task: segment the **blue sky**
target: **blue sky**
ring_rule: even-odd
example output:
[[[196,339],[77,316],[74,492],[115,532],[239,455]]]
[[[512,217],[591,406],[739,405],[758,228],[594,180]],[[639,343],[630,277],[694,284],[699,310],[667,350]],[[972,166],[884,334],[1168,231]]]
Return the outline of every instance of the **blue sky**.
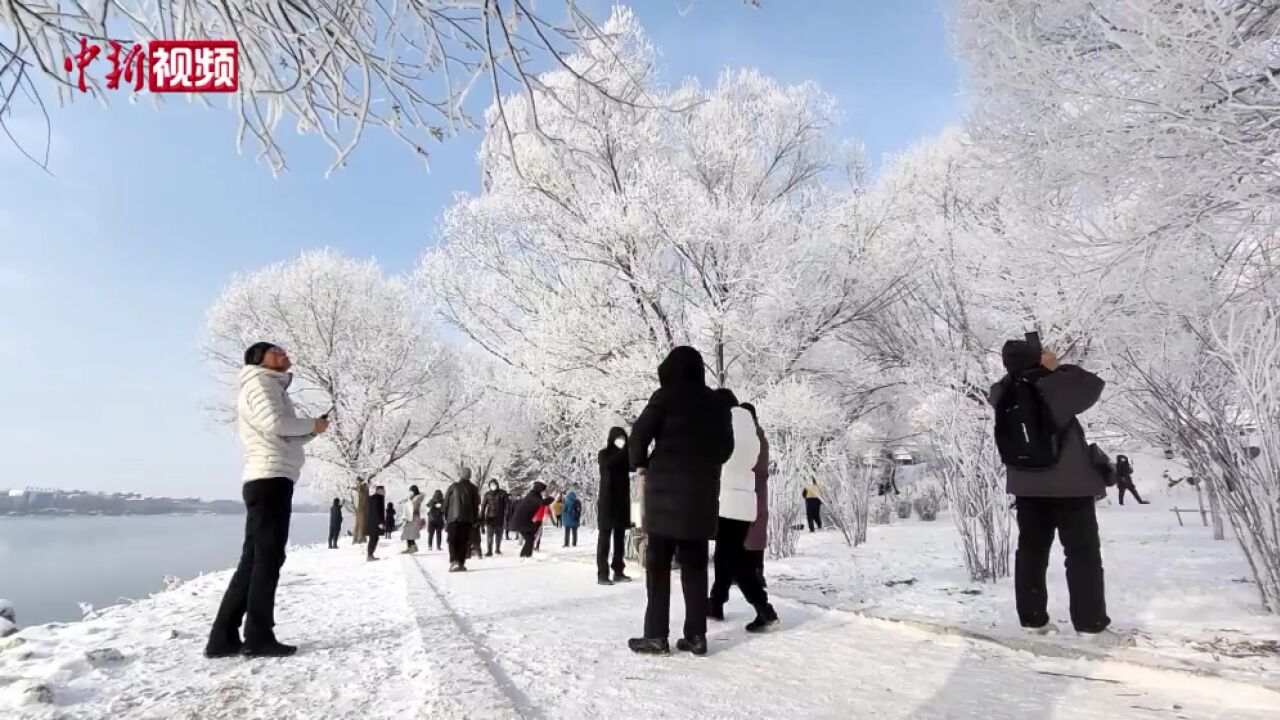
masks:
[[[375,256],[390,272],[408,271],[433,240],[436,220],[455,194],[479,188],[474,159],[480,136],[467,134],[432,148],[430,173],[395,139],[369,135],[345,169],[325,179],[331,151],[314,137],[290,140],[290,172],[277,179],[249,154],[235,154],[233,114],[172,100],[156,111],[148,100],[131,106],[120,93],[106,109],[84,98],[70,108],[54,108],[53,177],[21,159],[9,145],[0,146],[0,441],[0,488],[33,485],[135,491],[158,495],[234,498],[239,494],[237,446],[229,429],[212,423],[202,408],[215,391],[196,346],[205,312],[232,274],[293,256],[307,248],[330,246],[359,257]],[[783,82],[815,81],[838,99],[844,113],[843,136],[863,140],[873,160],[898,151],[962,119],[959,70],[949,48],[943,0],[766,0],[759,10],[734,0],[645,0],[636,11],[662,54],[665,78],[670,84],[692,75],[710,84],[724,67],[756,67]]]

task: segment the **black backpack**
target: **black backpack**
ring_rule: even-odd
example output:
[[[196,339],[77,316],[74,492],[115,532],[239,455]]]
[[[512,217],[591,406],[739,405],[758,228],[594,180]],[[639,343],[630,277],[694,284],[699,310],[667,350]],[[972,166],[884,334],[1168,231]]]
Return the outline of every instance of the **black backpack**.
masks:
[[[1057,464],[1061,446],[1061,432],[1055,423],[1050,409],[1036,383],[1044,374],[1033,373],[1014,376],[1007,380],[1005,389],[995,408],[995,442],[1003,463],[1011,467],[1034,470],[1047,469]]]

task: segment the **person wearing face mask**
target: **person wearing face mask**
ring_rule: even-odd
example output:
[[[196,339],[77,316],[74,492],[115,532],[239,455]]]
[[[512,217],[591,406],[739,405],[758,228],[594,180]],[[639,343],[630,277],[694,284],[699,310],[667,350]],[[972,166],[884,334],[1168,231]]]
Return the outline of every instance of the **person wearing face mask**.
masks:
[[[404,523],[401,539],[405,540],[407,546],[403,554],[415,554],[418,549],[417,543],[424,523],[421,512],[421,508],[424,498],[417,485],[410,485],[410,497],[406,503],[408,517]]]
[[[612,585],[618,582],[628,582],[632,579],[625,574],[625,534],[631,523],[630,511],[631,506],[630,467],[627,443],[627,434],[621,426],[609,429],[606,446],[598,452],[598,462],[600,470],[600,488],[598,494],[598,526],[597,557],[598,583],[602,585]],[[612,565],[609,557],[612,545]],[[612,580],[609,573],[611,566],[613,573]]]
[[[502,555],[501,546],[505,530],[506,520],[509,514],[510,496],[501,486],[496,478],[489,481],[489,489],[482,498],[481,517],[486,532],[487,540],[486,556]]]

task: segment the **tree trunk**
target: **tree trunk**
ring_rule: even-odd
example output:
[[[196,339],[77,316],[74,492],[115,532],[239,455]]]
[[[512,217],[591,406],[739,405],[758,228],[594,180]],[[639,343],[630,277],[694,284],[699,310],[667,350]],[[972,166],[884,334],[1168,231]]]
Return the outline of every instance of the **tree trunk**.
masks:
[[[355,492],[355,523],[353,531],[353,544],[359,545],[367,540],[365,524],[367,511],[368,491],[368,484],[362,479],[357,482]]]
[[[1225,534],[1221,503],[1216,489],[1214,483],[1206,483],[1206,490],[1209,502],[1209,512],[1213,529],[1213,538],[1220,541],[1225,539]]]

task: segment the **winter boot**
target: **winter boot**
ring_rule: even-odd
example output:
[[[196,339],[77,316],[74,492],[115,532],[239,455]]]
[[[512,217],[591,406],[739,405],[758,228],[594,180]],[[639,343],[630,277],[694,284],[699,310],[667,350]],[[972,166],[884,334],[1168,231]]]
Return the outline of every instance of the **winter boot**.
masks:
[[[1032,634],[1044,636],[1056,634],[1060,631],[1057,625],[1051,622],[1047,622],[1043,625],[1038,627],[1028,629]]]
[[[245,645],[240,652],[245,658],[271,658],[288,657],[297,653],[297,646],[287,645],[274,640],[258,646]]]
[[[598,585],[607,586],[613,586],[615,583],[606,575],[599,575],[598,578]]]
[[[723,622],[725,620],[724,609],[724,603],[709,598],[707,608],[707,617],[710,619]]]
[[[619,583],[630,582],[634,579],[625,574],[624,572],[619,571],[615,571],[613,575],[613,583]]]
[[[1095,644],[1104,647],[1127,648],[1136,647],[1136,642],[1135,638],[1129,635],[1124,635],[1107,628],[1095,633],[1083,632],[1079,632],[1078,635],[1089,640]]]
[[[205,657],[212,659],[230,657],[239,655],[243,646],[238,633],[222,633],[215,629],[212,633],[204,651]]]
[[[670,649],[668,639],[633,638],[628,641],[628,647],[633,653],[651,655],[670,655]]]
[[[448,572],[452,573],[460,571],[460,565],[456,562],[450,564]]]
[[[690,652],[692,655],[701,657],[707,655],[708,651],[707,640],[705,636],[697,636],[693,638],[682,638],[677,641],[677,650],[684,652]]]
[[[372,555],[367,555],[366,560],[368,562],[378,561],[381,558],[378,558]]]
[[[766,603],[757,609],[757,615],[756,619],[749,623],[746,627],[747,632],[754,633],[763,633],[776,626],[779,621],[778,615],[772,605]]]

